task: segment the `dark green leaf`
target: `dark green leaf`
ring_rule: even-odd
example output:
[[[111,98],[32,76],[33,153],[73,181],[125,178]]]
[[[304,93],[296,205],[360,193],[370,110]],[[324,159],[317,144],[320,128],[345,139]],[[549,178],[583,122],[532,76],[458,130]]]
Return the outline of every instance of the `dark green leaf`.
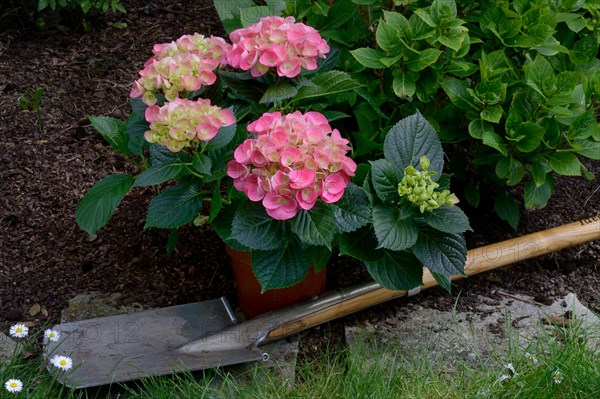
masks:
[[[97,117],[91,116],[87,116],[93,126],[104,138],[111,146],[114,151],[125,155],[129,155],[130,151],[128,147],[128,137],[125,133],[126,123],[116,118],[101,116]]]
[[[597,55],[598,51],[598,42],[593,34],[589,34],[581,39],[575,43],[572,50],[569,51],[569,57],[574,65],[584,65],[588,63],[594,59]]]
[[[437,230],[448,233],[461,233],[468,230],[472,231],[466,214],[457,206],[448,206],[446,205],[427,213],[424,214],[424,219],[427,224]]]
[[[473,63],[462,61],[457,60],[453,60],[445,67],[444,71],[446,72],[462,78],[470,76],[475,73],[479,71],[479,66]]]
[[[411,97],[415,93],[416,89],[416,79],[410,74],[402,71],[398,71],[395,75],[392,84],[394,92],[398,97],[402,99],[407,97]]]
[[[231,238],[233,219],[238,207],[235,205],[231,205],[223,208],[211,222],[212,225],[218,235],[227,245],[235,250],[245,252],[251,252],[251,249],[232,239]]]
[[[442,35],[438,37],[438,41],[445,46],[454,50],[459,51],[468,34],[468,29],[465,27],[460,26],[452,28]]]
[[[321,246],[310,246],[305,249],[309,257],[316,273],[324,269],[327,265],[332,254],[331,250],[325,247]]]
[[[263,207],[260,203],[250,202],[246,202],[239,207],[232,221],[232,229],[231,238],[252,249],[269,250],[282,247],[285,240],[285,223],[274,219],[267,215]]]
[[[178,162],[172,163],[164,163],[153,165],[136,177],[134,187],[143,187],[156,185],[181,176],[186,169],[185,164]]]
[[[533,180],[538,187],[545,183],[546,179],[546,175],[551,169],[548,161],[542,157],[531,162],[529,169],[531,176]]]
[[[454,105],[461,109],[466,111],[471,110],[478,110],[478,106],[475,97],[469,91],[469,86],[466,81],[453,78],[449,78],[442,81],[441,82],[442,87]]]
[[[570,176],[579,176],[581,173],[581,169],[580,171],[581,164],[576,155],[572,153],[568,152],[555,152],[547,155],[550,166],[553,171],[561,175]]]
[[[452,275],[463,275],[467,255],[466,242],[462,234],[452,233],[444,233],[427,226],[420,226],[420,230],[419,237],[416,243],[412,248],[413,253],[430,271],[449,276]]]
[[[469,123],[468,130],[470,135],[474,138],[479,139],[483,139],[484,132],[489,132],[493,133],[493,128],[491,124],[481,119],[474,119]]]
[[[217,216],[223,207],[223,200],[221,196],[220,187],[220,180],[216,185],[211,198],[209,214],[209,220],[208,218],[209,223],[213,222],[213,221]]]
[[[488,121],[494,123],[499,123],[500,120],[503,114],[503,110],[501,106],[499,105],[495,105],[493,106],[489,106],[485,108],[485,109],[481,111],[480,115],[483,120]]]
[[[186,183],[180,183],[162,192],[151,201],[148,207],[148,211],[144,228],[154,227],[163,228],[175,228],[188,223],[202,210],[202,198],[197,185]]]
[[[262,288],[263,292],[270,289],[285,288],[298,283],[304,279],[310,269],[311,264],[311,260],[307,252],[296,238],[283,242],[281,246],[268,250],[254,250],[252,253],[252,260],[253,270]]]
[[[552,67],[549,61],[543,55],[538,55],[533,62],[524,65],[523,68],[528,84],[532,84],[532,85],[540,90],[544,87],[544,80],[554,77],[554,72]]]
[[[582,30],[586,26],[586,22],[585,18],[581,15],[576,13],[556,13],[556,22],[565,22],[570,30],[576,33]]]
[[[353,90],[360,88],[362,85],[352,79],[350,75],[344,72],[333,70],[318,75],[313,81],[316,87],[311,87],[305,86],[300,89],[296,97],[294,97],[294,101],[312,99],[323,96],[328,96]]]
[[[382,256],[379,260],[365,262],[365,266],[375,281],[385,288],[392,290],[409,290],[422,284],[423,266],[413,254],[407,251],[397,252],[385,250],[378,250],[382,252]]]
[[[172,228],[174,229],[170,229],[169,235],[166,246],[167,253],[170,257],[172,254],[176,247],[178,239],[178,229],[176,228]]]
[[[451,280],[450,276],[438,273],[432,272],[430,272],[431,274],[438,283],[440,286],[442,288],[448,292],[451,292]]]
[[[367,194],[359,187],[355,183],[350,183],[346,189],[343,197],[337,202],[332,205],[337,224],[338,232],[350,232],[364,226],[370,222],[371,218],[371,210]]]
[[[339,240],[339,245],[340,255],[348,255],[364,262],[371,262],[378,261],[383,256],[383,252],[381,250],[377,251],[373,250],[379,245],[372,226],[366,226],[350,233],[341,234]]]
[[[212,162],[211,158],[204,154],[196,152],[193,157],[192,161],[192,165],[195,170],[199,173],[205,175],[210,175],[212,167]]]
[[[418,236],[418,231],[412,215],[408,212],[403,211],[396,206],[390,205],[378,204],[373,207],[373,224],[376,236],[379,243],[377,247],[396,251],[407,249],[414,245]]]
[[[594,160],[600,160],[600,142],[588,139],[584,140],[577,140],[572,143],[573,150],[578,154],[579,154]]]
[[[505,143],[503,138],[494,132],[492,131],[484,131],[483,134],[482,140],[484,144],[497,150],[505,156],[508,156],[508,151]]]
[[[213,139],[208,142],[205,147],[205,151],[211,151],[222,148],[228,145],[232,140],[235,136],[237,126],[235,123],[231,125],[221,127]]]
[[[517,203],[510,193],[504,191],[495,196],[495,208],[496,212],[501,219],[507,221],[512,228],[516,231],[519,221],[519,211]]]
[[[457,16],[457,8],[455,0],[434,0],[431,5],[431,13],[434,19],[439,20],[437,21],[454,20]]]
[[[496,168],[496,175],[503,179],[507,179],[506,184],[509,186],[513,186],[519,183],[523,177],[525,172],[523,165],[520,161],[514,158],[503,158],[498,161]]]
[[[145,119],[144,115],[136,112],[132,112],[126,122],[126,126],[125,133],[128,137],[128,148],[132,153],[142,157],[144,146],[147,143],[144,138],[144,134],[149,128],[149,124]]]
[[[259,101],[259,103],[268,104],[275,104],[281,101],[294,97],[298,93],[298,89],[291,85],[283,81],[278,81],[278,82],[268,87]]]
[[[415,10],[415,14],[421,18],[425,24],[426,24],[431,27],[435,28],[437,27],[437,23],[434,17],[431,13],[430,9],[424,8],[418,8]]]
[[[479,206],[480,200],[480,193],[479,184],[472,183],[467,185],[466,186],[464,190],[464,195],[466,199],[472,206],[476,208]]]
[[[596,111],[593,106],[587,111],[576,117],[569,128],[568,137],[572,139],[586,139],[592,137],[595,141],[600,141],[600,123],[597,122],[596,117]]]
[[[384,10],[383,12],[385,20],[388,23],[398,32],[399,36],[403,37],[407,37],[411,36],[411,27],[409,22],[403,14],[396,12],[388,11]]]
[[[95,184],[86,194],[77,206],[75,214],[77,225],[91,236],[98,230],[106,224],[121,201],[133,184],[133,176],[125,174],[110,175]]]
[[[386,137],[384,143],[384,154],[386,159],[394,163],[399,170],[403,172],[406,167],[411,165],[420,170],[420,166],[419,161],[421,156],[426,156],[430,161],[430,166],[429,170],[437,172],[433,177],[433,180],[437,180],[440,176],[443,168],[443,152],[442,147],[436,132],[429,122],[418,112],[401,120],[391,128]]]
[[[378,47],[384,51],[389,54],[395,54],[402,49],[401,43],[398,39],[399,33],[397,29],[389,23],[381,20],[377,26],[376,35],[376,39]]]
[[[398,187],[403,175],[403,172],[399,170],[397,166],[394,165],[385,159],[381,159],[374,161],[370,161],[371,167],[372,184],[379,198],[385,202],[393,202],[399,200]]]
[[[430,48],[419,52],[420,53],[411,53],[408,60],[405,64],[408,69],[412,71],[418,72],[435,63],[439,57],[443,52],[437,49]]]
[[[538,148],[543,138],[545,133],[545,129],[537,123],[531,122],[524,122],[518,126],[515,130],[516,136],[525,136],[523,139],[516,143],[516,147],[522,152],[527,153],[532,152]]]
[[[386,67],[381,63],[380,59],[385,56],[379,51],[375,49],[369,48],[361,48],[350,51],[351,53],[358,62],[362,65],[368,68],[378,69]]]
[[[164,163],[183,162],[187,161],[185,160],[186,154],[182,153],[176,153],[172,152],[164,146],[159,144],[151,144],[149,148],[150,161],[152,165],[156,165]]]
[[[545,207],[552,194],[554,190],[554,180],[551,174],[547,174],[544,184],[537,186],[535,182],[531,180],[526,183],[524,189],[524,193],[525,205],[526,209],[541,208]]]
[[[292,230],[300,239],[305,244],[320,246],[324,246],[331,250],[331,242],[335,233],[336,223],[335,217],[333,211],[329,205],[319,201],[315,205],[310,211],[300,210],[292,222]]]

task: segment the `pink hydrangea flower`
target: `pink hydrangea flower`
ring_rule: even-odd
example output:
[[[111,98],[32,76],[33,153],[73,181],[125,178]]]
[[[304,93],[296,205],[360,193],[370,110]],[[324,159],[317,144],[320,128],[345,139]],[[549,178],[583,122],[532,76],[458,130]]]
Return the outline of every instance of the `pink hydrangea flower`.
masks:
[[[139,72],[140,78],[134,82],[130,95],[133,99],[141,96],[143,102],[148,105],[153,105],[157,102],[156,93],[161,91],[169,102],[189,92],[197,91],[202,87],[214,84],[217,78],[214,70],[226,63],[226,54],[230,46],[223,38],[211,36],[207,38],[202,35],[196,33],[192,35],[185,35],[173,42],[155,45],[153,49],[154,56],[144,64],[144,69]]]
[[[284,18],[275,16],[261,18],[258,23],[233,31],[230,35],[230,39],[233,45],[227,52],[228,63],[235,68],[239,68],[243,70],[249,70],[253,77],[262,76],[274,67],[279,76],[291,78],[296,76],[300,73],[302,68],[314,71],[317,67],[317,58],[324,58],[330,49],[326,42],[315,29],[302,23],[296,23],[293,17]]]
[[[170,151],[177,152],[186,147],[190,147],[192,142],[206,142],[213,139],[221,127],[235,124],[235,118],[231,110],[225,109],[211,105],[210,100],[201,98],[195,101],[177,98],[160,107],[156,105],[149,106],[145,112],[145,118],[150,124],[150,130],[145,132],[144,137],[149,143],[159,143],[167,147]]]
[[[318,112],[308,112],[304,114],[298,111],[291,114],[283,115],[279,112],[265,113],[257,120],[249,124],[247,130],[256,136],[243,141],[234,152],[234,159],[228,163],[227,173],[234,181],[234,187],[247,195],[251,201],[261,201],[268,215],[277,220],[285,220],[293,218],[300,209],[311,210],[319,198],[328,203],[336,202],[341,198],[356,169],[354,161],[345,155],[350,149],[348,140],[342,138],[338,131],[331,128],[326,118]]]

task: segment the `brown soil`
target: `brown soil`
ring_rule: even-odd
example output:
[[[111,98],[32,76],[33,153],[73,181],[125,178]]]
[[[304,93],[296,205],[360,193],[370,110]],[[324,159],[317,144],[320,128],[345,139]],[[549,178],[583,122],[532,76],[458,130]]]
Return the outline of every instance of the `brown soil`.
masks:
[[[122,294],[122,305],[138,302],[148,306],[159,307],[204,300],[226,295],[235,301],[234,287],[228,261],[221,242],[211,230],[188,227],[181,230],[177,251],[171,256],[166,255],[166,232],[153,229],[143,231],[146,206],[152,196],[152,189],[137,189],[124,200],[111,222],[92,239],[77,227],[74,218],[75,207],[86,191],[96,182],[110,173],[133,171],[124,159],[113,154],[107,144],[89,125],[85,115],[103,115],[126,118],[130,85],[145,61],[150,57],[152,44],[171,41],[186,33],[221,34],[220,23],[210,0],[156,0],[151,3],[131,0],[124,0],[128,13],[122,16],[109,15],[91,20],[91,30],[87,32],[53,30],[45,32],[25,31],[13,20],[13,26],[0,24],[0,202],[0,331],[16,321],[28,321],[40,324],[57,321],[68,300],[79,293],[94,291]],[[462,298],[460,305],[468,308],[479,295],[499,295],[499,291],[528,294],[544,303],[572,291],[593,311],[600,312],[600,243],[594,242],[456,283],[451,295],[437,288],[409,300],[400,300],[364,311],[350,318],[360,323],[385,320],[387,313],[409,302],[445,309],[452,307],[459,292]],[[523,213],[520,235],[594,215],[599,211],[600,183],[579,178],[562,178],[557,181],[556,192],[545,209]],[[481,209],[476,212],[470,209],[472,225],[476,232],[468,235],[469,248],[498,241],[517,235],[489,211]],[[324,347],[343,344],[343,320],[302,334],[301,353],[308,357]],[[329,269],[329,287],[338,287],[369,278],[363,268],[348,259],[335,258]],[[21,110],[17,98],[36,88],[44,89],[41,105],[41,130],[37,125],[37,112]],[[29,308],[38,303],[46,311],[30,317]],[[600,162],[585,162],[596,175],[600,174]],[[114,22],[126,22],[127,28],[114,28]]]

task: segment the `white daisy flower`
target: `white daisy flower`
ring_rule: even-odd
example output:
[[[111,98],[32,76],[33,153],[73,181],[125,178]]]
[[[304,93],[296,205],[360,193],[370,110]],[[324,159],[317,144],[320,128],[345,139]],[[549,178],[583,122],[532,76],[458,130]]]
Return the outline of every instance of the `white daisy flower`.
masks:
[[[22,382],[20,380],[16,379],[10,379],[5,383],[5,387],[7,391],[12,392],[19,392],[22,390],[23,386]]]
[[[512,363],[508,363],[505,367],[510,370],[512,375],[516,374],[516,371],[514,365]]]
[[[23,324],[19,323],[10,327],[10,331],[9,332],[12,337],[19,338],[23,338],[27,336],[29,331],[28,327]]]
[[[70,357],[55,355],[50,360],[51,364],[60,369],[65,371],[71,369],[73,364],[72,360]]]
[[[51,341],[52,342],[56,342],[59,340],[60,336],[60,335],[59,331],[50,329],[46,329],[44,333],[44,341],[47,342]]]
[[[538,363],[538,359],[533,356],[533,355],[528,352],[525,353],[525,358],[529,364],[533,365],[537,365]]]
[[[560,384],[562,381],[564,376],[560,369],[556,369],[552,375],[553,381],[556,384]]]

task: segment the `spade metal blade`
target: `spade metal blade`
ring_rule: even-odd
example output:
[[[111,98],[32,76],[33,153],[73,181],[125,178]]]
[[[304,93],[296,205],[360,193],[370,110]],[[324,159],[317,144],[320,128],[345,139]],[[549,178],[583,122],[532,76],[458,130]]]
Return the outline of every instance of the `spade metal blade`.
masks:
[[[233,350],[205,353],[200,356],[183,353],[177,349],[189,342],[201,340],[205,337],[218,335],[220,331],[226,330],[236,324],[236,319],[226,299],[222,298],[214,300],[140,312],[92,319],[61,324],[53,327],[60,332],[60,342],[50,342],[46,350],[48,356],[59,355],[71,356],[73,363],[73,369],[59,374],[59,380],[69,386],[79,388],[95,386],[136,379],[152,375],[163,375],[186,370],[190,371],[246,362],[261,359],[261,353],[255,350],[237,347]]]

